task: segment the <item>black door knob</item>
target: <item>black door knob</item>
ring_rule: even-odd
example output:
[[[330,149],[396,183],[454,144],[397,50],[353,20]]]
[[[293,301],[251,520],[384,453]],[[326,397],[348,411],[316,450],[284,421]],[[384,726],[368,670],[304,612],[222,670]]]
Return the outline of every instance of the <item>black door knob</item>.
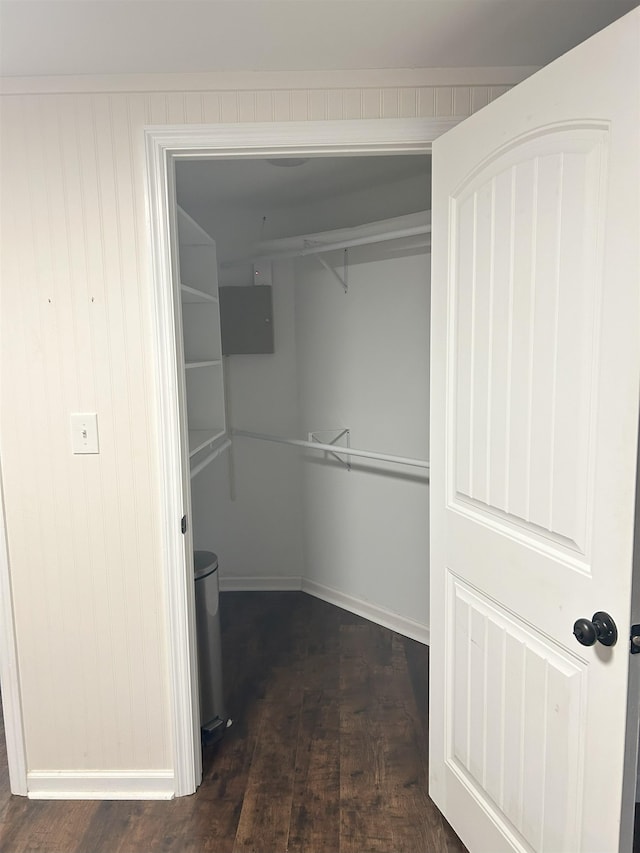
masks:
[[[584,619],[579,619],[574,623],[573,632],[576,638],[582,645],[591,646],[597,641],[606,646],[613,646],[617,642],[618,634],[615,623],[611,616],[605,612],[599,611],[593,615],[592,620]]]
[[[589,646],[594,645],[597,640],[597,635],[595,627],[592,621],[582,618],[584,619],[579,619],[574,623],[573,632],[575,637],[582,645]]]

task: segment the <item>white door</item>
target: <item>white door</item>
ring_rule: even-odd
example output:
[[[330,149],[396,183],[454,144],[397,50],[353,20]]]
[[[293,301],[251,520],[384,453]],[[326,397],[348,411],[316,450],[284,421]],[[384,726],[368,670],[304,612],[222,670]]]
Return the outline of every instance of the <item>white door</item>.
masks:
[[[639,14],[636,10],[438,139],[433,149],[433,281],[431,475],[431,796],[471,851],[614,852],[619,845],[623,791],[629,669],[640,665],[629,653],[640,365],[640,285],[638,274],[640,159]],[[618,644],[582,646],[572,634],[575,620],[606,610],[618,624]],[[637,736],[637,702],[635,698],[628,729]]]

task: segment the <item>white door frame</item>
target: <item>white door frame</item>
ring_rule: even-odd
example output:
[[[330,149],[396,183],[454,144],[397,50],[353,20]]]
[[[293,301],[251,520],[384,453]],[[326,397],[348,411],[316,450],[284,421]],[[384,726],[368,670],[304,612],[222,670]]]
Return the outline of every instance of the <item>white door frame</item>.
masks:
[[[158,444],[163,537],[162,568],[167,612],[166,629],[173,730],[173,749],[176,797],[193,793],[201,781],[201,767],[197,680],[194,667],[194,584],[185,564],[184,542],[179,523],[183,512],[182,475],[183,454],[180,444],[181,401],[176,368],[177,363],[170,223],[175,200],[172,196],[174,159],[266,157],[282,154],[308,156],[429,153],[434,139],[461,121],[463,116],[444,119],[387,119],[198,125],[153,126],[145,130],[147,165],[147,210],[152,258],[157,406]]]
[[[0,684],[2,695],[3,716],[10,785],[12,794],[27,795],[27,780],[26,747],[24,735],[13,604],[6,529],[6,520],[0,463]]]

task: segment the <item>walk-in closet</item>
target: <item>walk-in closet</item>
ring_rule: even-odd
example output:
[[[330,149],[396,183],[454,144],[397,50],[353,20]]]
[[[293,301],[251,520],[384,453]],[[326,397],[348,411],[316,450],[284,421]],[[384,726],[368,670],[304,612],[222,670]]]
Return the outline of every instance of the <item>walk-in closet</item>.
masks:
[[[176,183],[186,391],[191,471],[192,530],[195,548],[217,552],[222,590],[266,590],[302,589],[425,642],[428,637],[428,500],[430,164],[426,155],[230,160],[189,160],[176,163]]]

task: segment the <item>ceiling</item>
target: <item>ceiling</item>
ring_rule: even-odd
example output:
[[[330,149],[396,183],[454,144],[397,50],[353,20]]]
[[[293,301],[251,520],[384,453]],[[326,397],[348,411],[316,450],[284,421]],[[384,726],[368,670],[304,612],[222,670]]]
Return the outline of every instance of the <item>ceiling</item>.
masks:
[[[406,156],[332,157],[314,157],[295,167],[285,167],[274,165],[267,160],[201,160],[177,163],[177,202],[189,211],[210,205],[235,209],[250,208],[290,208],[305,204],[311,197],[316,202],[405,180],[421,181],[426,199],[429,186],[430,158],[424,155]]]
[[[430,208],[431,158],[425,155],[387,155],[383,156],[319,157],[311,158],[294,167],[282,167],[263,159],[194,160],[178,162],[176,166],[177,201],[206,231],[216,237],[219,259],[225,260],[238,254],[240,245],[248,246],[260,238],[270,239],[362,224],[424,210]]]
[[[401,0],[207,0],[28,0],[0,0],[0,74],[7,76],[244,71],[319,71],[330,70],[456,67],[543,66],[639,4],[634,0]]]

